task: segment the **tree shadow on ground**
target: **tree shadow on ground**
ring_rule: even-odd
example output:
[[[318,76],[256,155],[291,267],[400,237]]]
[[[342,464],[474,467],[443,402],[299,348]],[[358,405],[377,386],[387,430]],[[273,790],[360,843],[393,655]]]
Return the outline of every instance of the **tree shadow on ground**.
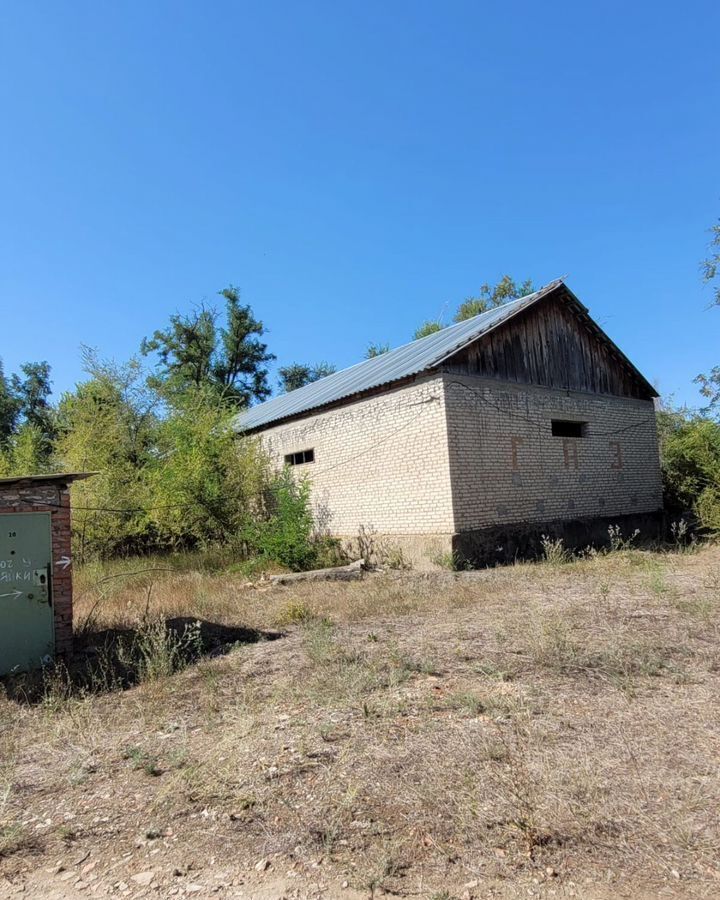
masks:
[[[9,700],[25,705],[60,703],[65,700],[125,690],[146,681],[157,681],[172,676],[198,661],[226,655],[239,646],[280,639],[284,633],[220,624],[193,618],[179,617],[142,622],[137,628],[92,630],[76,634],[73,656],[36,671],[7,675],[0,679]]]

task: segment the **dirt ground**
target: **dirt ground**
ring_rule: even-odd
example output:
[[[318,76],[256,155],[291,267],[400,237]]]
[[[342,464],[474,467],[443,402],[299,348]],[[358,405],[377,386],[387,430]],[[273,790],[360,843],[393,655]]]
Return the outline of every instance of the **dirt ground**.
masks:
[[[271,587],[248,584],[242,577],[189,571],[128,573],[144,565],[128,562],[125,571],[80,573],[77,622],[82,650],[73,673],[7,682],[0,697],[0,896],[56,899],[93,897],[362,898],[393,896],[444,900],[495,897],[589,898],[720,897],[720,547],[706,547],[692,552],[660,553],[627,550],[577,561],[522,565],[476,573],[425,575],[403,572],[370,575],[360,582]],[[117,648],[135,643],[134,664]]]

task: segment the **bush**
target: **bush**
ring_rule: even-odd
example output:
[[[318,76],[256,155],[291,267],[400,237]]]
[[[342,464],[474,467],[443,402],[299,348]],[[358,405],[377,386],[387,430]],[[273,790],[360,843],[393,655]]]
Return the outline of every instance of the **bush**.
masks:
[[[681,411],[662,411],[658,417],[666,510],[675,517],[691,514],[701,529],[710,532],[720,532],[720,423],[704,416]]]
[[[185,627],[181,633],[172,629],[164,618],[160,617],[155,619],[144,619],[131,641],[119,647],[119,659],[137,678],[140,682],[157,681],[166,678],[183,669],[190,660],[198,658],[202,652],[202,640],[199,620]]]
[[[263,519],[248,526],[245,534],[250,551],[278,562],[295,572],[313,567],[318,553],[313,538],[313,518],[310,506],[310,483],[305,479],[295,480],[290,470],[286,468],[272,480],[266,493],[266,514]]]

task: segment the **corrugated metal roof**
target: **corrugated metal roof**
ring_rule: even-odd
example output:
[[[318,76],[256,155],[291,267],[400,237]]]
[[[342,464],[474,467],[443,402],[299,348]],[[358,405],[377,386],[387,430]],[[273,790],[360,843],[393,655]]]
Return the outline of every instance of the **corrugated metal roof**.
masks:
[[[520,298],[375,357],[361,362],[300,388],[267,401],[238,414],[233,425],[239,431],[247,431],[263,427],[269,424],[425,371],[434,367],[466,345],[541,298],[563,283],[557,279],[530,295]]]

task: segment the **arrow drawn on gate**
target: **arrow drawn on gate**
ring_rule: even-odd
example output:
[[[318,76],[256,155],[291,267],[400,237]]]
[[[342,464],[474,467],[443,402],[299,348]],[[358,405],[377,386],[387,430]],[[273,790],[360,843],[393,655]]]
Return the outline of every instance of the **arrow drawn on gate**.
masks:
[[[22,596],[23,592],[18,590],[14,590],[14,591],[0,595],[0,598],[7,597],[12,597],[16,599],[17,597]]]

